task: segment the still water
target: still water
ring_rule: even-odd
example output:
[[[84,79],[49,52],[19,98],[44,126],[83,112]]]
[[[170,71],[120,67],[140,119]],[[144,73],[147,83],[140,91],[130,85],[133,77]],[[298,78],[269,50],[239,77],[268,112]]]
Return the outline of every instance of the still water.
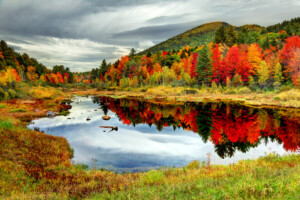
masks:
[[[86,164],[90,167],[103,168],[120,172],[125,171],[142,171],[167,166],[181,167],[193,160],[207,161],[209,156],[211,164],[229,164],[244,159],[253,159],[272,152],[279,154],[298,153],[300,148],[300,118],[295,116],[288,116],[283,112],[279,110],[250,108],[241,105],[218,102],[214,103],[194,103],[174,102],[170,103],[153,101],[141,101],[133,99],[114,99],[106,97],[76,97],[71,104],[70,114],[66,116],[59,116],[52,118],[43,118],[35,120],[28,126],[32,129],[36,127],[48,134],[65,137],[74,151],[73,162]],[[106,121],[101,118],[106,114],[112,118]],[[108,126],[117,127],[117,130],[99,127]]]

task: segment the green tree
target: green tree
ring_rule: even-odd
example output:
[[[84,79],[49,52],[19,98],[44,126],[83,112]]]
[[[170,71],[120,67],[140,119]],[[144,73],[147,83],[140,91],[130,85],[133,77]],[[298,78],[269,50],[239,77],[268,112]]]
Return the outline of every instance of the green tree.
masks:
[[[273,85],[276,90],[278,90],[281,85],[282,80],[283,80],[282,72],[282,68],[280,64],[281,63],[277,63],[275,68],[274,77],[274,81]]]
[[[133,57],[134,56],[136,52],[134,48],[133,48],[130,50],[129,57]]]
[[[216,32],[215,34],[214,43],[218,43],[217,44],[221,43],[225,43],[226,39],[225,34],[225,26],[221,26]]]
[[[276,64],[274,75],[274,81],[277,82],[281,83],[283,79],[282,70],[282,68],[279,62]]]
[[[237,37],[238,38],[236,31],[235,31],[233,26],[228,26],[228,29],[227,27],[225,34],[226,40],[225,44],[226,42],[226,45],[230,46],[230,47],[237,43],[238,41]]]
[[[197,65],[196,71],[198,76],[198,81],[199,83],[203,83],[207,84],[211,81],[212,69],[211,61],[209,55],[209,50],[207,46],[205,45],[200,51],[199,53]]]

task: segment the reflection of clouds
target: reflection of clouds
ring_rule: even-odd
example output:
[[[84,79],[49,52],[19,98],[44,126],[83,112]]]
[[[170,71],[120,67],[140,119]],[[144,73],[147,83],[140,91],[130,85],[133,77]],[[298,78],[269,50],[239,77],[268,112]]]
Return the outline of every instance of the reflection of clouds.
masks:
[[[285,152],[282,146],[274,142],[269,141],[268,145],[260,144],[255,148],[250,149],[247,153],[236,152],[232,158],[221,159],[214,151],[214,145],[210,142],[204,143],[199,136],[195,133],[181,129],[174,131],[172,127],[165,127],[160,133],[155,126],[150,127],[145,124],[140,124],[135,127],[131,125],[125,125],[110,111],[111,120],[107,121],[102,120],[103,113],[97,104],[93,104],[90,98],[77,97],[79,98],[72,103],[71,115],[65,116],[59,116],[52,119],[46,118],[35,120],[35,124],[30,125],[29,127],[38,127],[50,134],[63,136],[67,139],[71,146],[75,150],[74,159],[75,163],[84,163],[92,165],[92,158],[97,159],[97,165],[103,167],[118,169],[139,170],[146,168],[165,166],[183,166],[193,160],[197,160],[206,161],[208,153],[212,153],[212,163],[219,164],[227,164],[235,162],[241,159],[252,159],[263,155],[267,152],[275,151],[281,155]],[[110,129],[101,128],[98,126],[118,126],[119,130],[115,131],[109,132]],[[90,117],[91,121],[86,121],[86,117]],[[47,130],[49,127],[51,131]]]

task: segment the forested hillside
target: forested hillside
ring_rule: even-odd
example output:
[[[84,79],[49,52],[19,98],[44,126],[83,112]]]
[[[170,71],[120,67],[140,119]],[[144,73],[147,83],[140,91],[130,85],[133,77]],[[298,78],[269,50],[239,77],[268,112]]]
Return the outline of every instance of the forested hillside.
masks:
[[[139,55],[145,54],[149,52],[153,53],[157,51],[170,51],[174,50],[177,51],[181,49],[183,47],[188,45],[192,47],[203,45],[213,41],[214,37],[214,35],[217,29],[222,26],[228,26],[228,24],[224,22],[214,22],[210,23],[207,23],[194,28],[174,37],[173,37],[154,46],[139,53]]]
[[[293,85],[300,88],[300,71],[299,67],[300,45],[300,41],[298,29],[300,21],[296,18],[278,25],[273,25],[288,29],[281,29],[275,32],[268,32],[266,28],[255,25],[247,25],[240,27],[235,27],[222,22],[211,23],[200,26],[168,40],[161,45],[157,45],[141,53],[137,54],[132,50],[129,56],[125,56],[110,66],[102,67],[92,70],[92,83],[96,83],[106,87],[130,88],[140,86],[157,86],[161,85],[180,86],[187,86],[197,88],[210,86],[222,91],[232,87],[245,87],[243,92],[248,92],[260,90],[278,90],[281,85]],[[185,42],[190,44],[190,41],[198,41],[191,44],[204,44],[205,45],[195,46],[185,45]],[[276,29],[268,27],[269,31]],[[161,51],[161,49],[168,49],[168,51]],[[175,47],[179,49],[174,50]]]
[[[214,22],[210,23],[207,23],[194,28],[176,36],[169,39],[158,44],[143,51],[138,54],[141,55],[149,53],[154,53],[157,51],[178,51],[184,47],[184,46],[197,47],[213,42],[216,32],[220,27],[224,27],[225,28],[230,26],[237,31],[246,29],[250,31],[251,32],[255,32],[259,33],[266,30],[267,29],[258,25],[245,25],[240,27],[236,27],[229,24],[225,22]]]

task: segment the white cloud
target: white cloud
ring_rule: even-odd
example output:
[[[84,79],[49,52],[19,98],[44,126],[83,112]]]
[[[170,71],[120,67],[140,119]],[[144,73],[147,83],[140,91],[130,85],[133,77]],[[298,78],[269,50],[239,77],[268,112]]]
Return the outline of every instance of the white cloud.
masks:
[[[150,47],[155,45],[155,43],[151,41],[141,41],[143,42],[139,42],[139,46],[140,50],[143,50]]]
[[[112,0],[87,1],[77,0],[54,0],[50,2],[45,0],[5,0],[0,2],[0,23],[0,37],[15,46],[21,48],[21,52],[26,52],[46,65],[50,67],[56,64],[63,64],[69,67],[74,71],[85,71],[98,66],[103,58],[113,61],[128,53],[131,48],[144,49],[166,39],[203,23],[215,21],[224,21],[236,25],[251,24],[268,25],[280,22],[284,20],[299,16],[300,5],[299,0],[267,0],[263,1],[257,0],[225,0],[216,0],[212,1],[206,0],[174,0],[166,1],[158,0],[140,1],[128,0],[124,1]],[[129,34],[119,38],[113,36],[129,31]],[[33,44],[25,44],[21,41],[29,42]]]
[[[113,62],[117,56],[119,57],[129,52],[129,47],[118,46],[105,44],[96,42],[86,39],[64,39],[52,37],[39,37],[32,40],[26,40],[26,43],[22,42],[12,42],[8,41],[8,44],[18,48],[20,53],[28,53],[29,55],[37,57],[38,61],[50,68],[56,65],[64,65],[71,68],[73,72],[74,71],[87,71],[100,65],[101,59],[101,55],[109,53],[110,59],[107,59],[108,62]]]

